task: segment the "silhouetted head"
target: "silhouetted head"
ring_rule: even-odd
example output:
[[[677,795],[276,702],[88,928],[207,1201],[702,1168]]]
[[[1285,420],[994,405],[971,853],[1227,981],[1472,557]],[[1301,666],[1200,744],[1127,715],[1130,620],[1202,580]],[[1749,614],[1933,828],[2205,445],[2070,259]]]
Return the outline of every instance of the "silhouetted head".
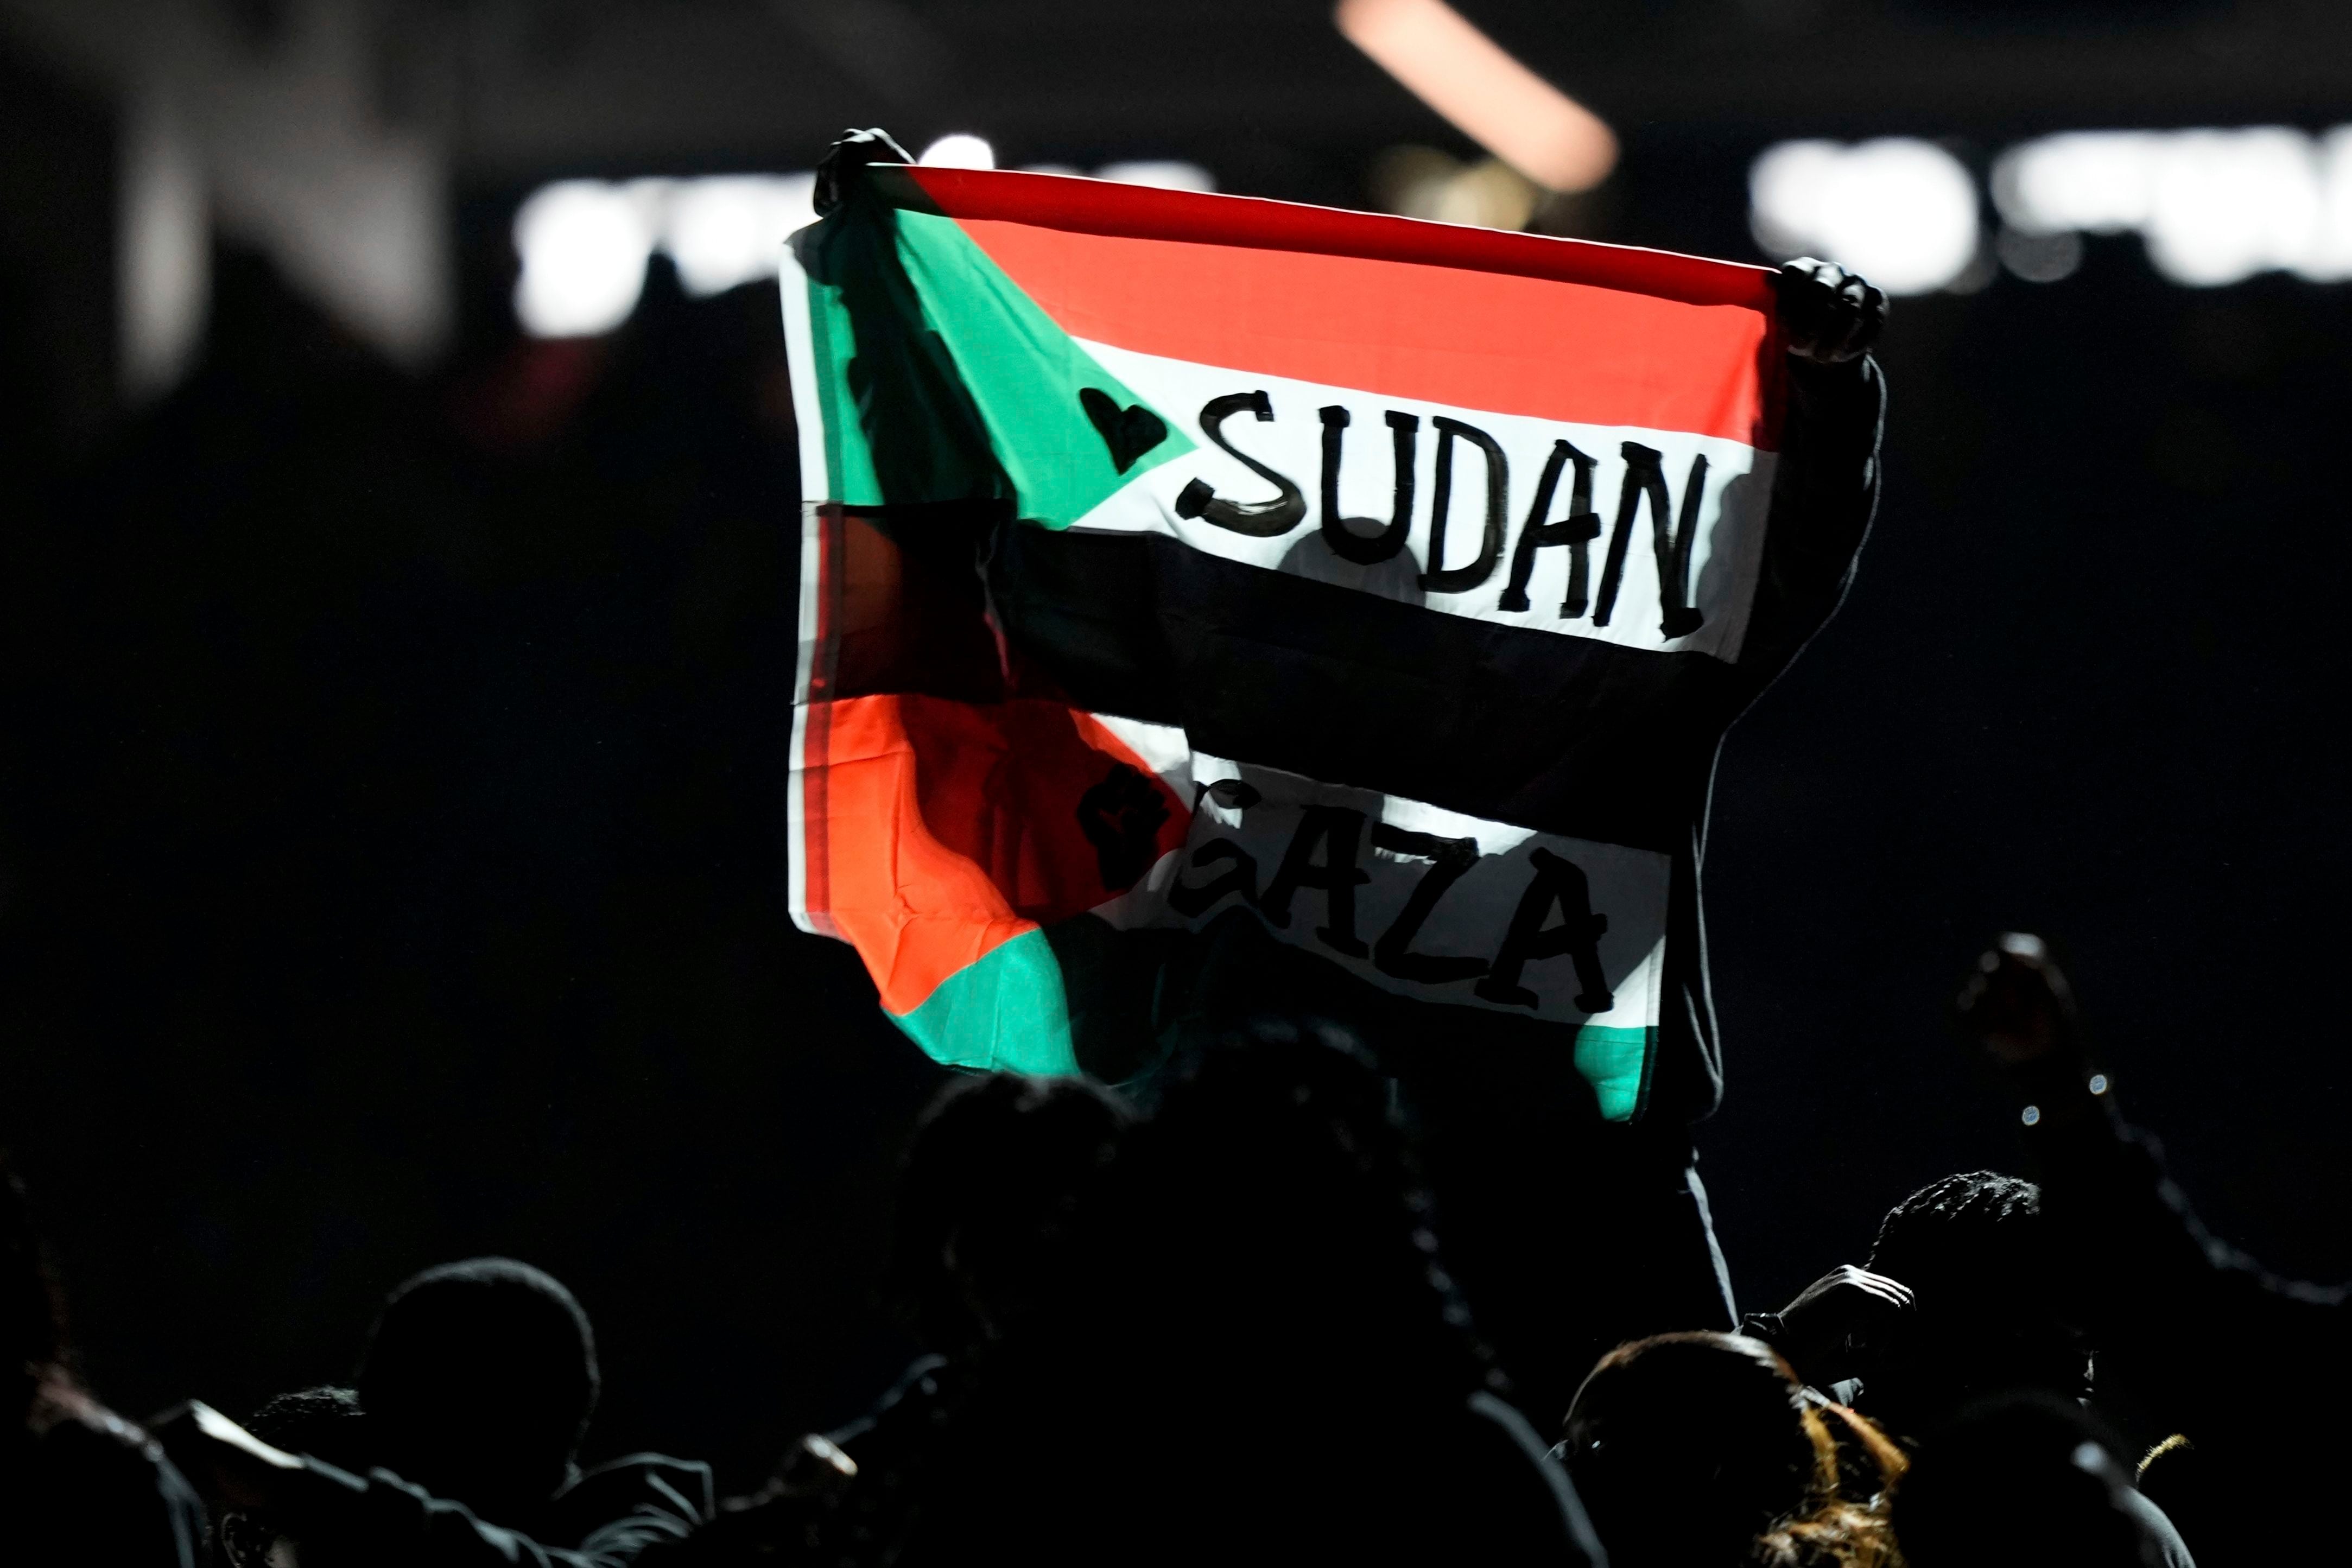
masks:
[[[2024,1568],[2151,1568],[2159,1561],[2153,1536],[2132,1510],[2129,1479],[2093,1422],[2072,1401],[2029,1392],[1975,1405],[1947,1424],[1925,1445],[1895,1497],[1895,1529],[1910,1568],[1977,1568],[1994,1563]]]
[[[1090,1080],[996,1073],[955,1081],[940,1092],[919,1123],[899,1180],[892,1279],[927,1345],[937,1352],[957,1354],[992,1338],[1064,1290],[1086,1198],[1111,1160],[1132,1115],[1123,1100]]]
[[[1458,1401],[1486,1380],[1466,1313],[1437,1263],[1430,1211],[1402,1130],[1391,1113],[1388,1083],[1348,1031],[1326,1021],[1265,1017],[1231,1033],[1185,1063],[1166,1085],[1154,1121],[1137,1136],[1143,1293],[1202,1360],[1280,1362],[1286,1382],[1350,1382],[1363,1398],[1391,1398],[1409,1391]]]
[[[354,1389],[324,1385],[279,1393],[263,1403],[245,1424],[246,1429],[260,1440],[289,1453],[310,1455],[348,1471],[362,1475],[374,1464],[368,1440],[369,1426]]]
[[[1790,1369],[1768,1345],[1750,1338],[1708,1332],[1661,1335],[1619,1347],[1601,1361],[1574,1397],[1560,1453],[1614,1565],[1700,1565],[1745,1562],[1758,1539],[1778,1524],[1813,1513],[1833,1502],[1837,1481],[1835,1448]]]
[[[367,1425],[354,1391],[341,1387],[321,1386],[281,1393],[267,1400],[244,1425],[253,1436],[283,1451],[314,1457],[351,1473],[364,1475],[374,1462],[366,1441]],[[292,1541],[284,1521],[239,1509],[221,1509],[216,1517],[216,1540],[231,1568],[275,1568],[275,1564],[299,1559],[299,1545],[290,1555],[279,1548]]]
[[[454,1497],[496,1522],[514,1518],[545,1503],[564,1483],[599,1391],[598,1371],[589,1321],[568,1290],[542,1271],[512,1260],[491,1258],[442,1265],[412,1278],[392,1293],[373,1333],[356,1381],[377,1463],[438,1495]]]
[[[1915,1309],[1895,1326],[1864,1387],[1862,1406],[1892,1431],[1917,1439],[1969,1402],[2011,1389],[2036,1389],[2076,1398],[2088,1391],[2089,1357],[2053,1305],[2053,1262],[2037,1186],[2015,1177],[1982,1171],[1948,1176],[1927,1186],[1898,1204],[1885,1219],[1868,1260],[1869,1270],[1900,1280],[1915,1292]]]

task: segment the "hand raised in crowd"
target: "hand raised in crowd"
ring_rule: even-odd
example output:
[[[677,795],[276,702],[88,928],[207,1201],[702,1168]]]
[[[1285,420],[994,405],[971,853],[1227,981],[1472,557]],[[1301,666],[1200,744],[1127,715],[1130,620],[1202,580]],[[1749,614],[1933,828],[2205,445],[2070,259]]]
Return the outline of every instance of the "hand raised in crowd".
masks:
[[[1749,1322],[1810,1385],[1823,1386],[1866,1374],[1874,1347],[1884,1343],[1889,1327],[1913,1308],[1913,1291],[1896,1280],[1851,1265],[1839,1265],[1811,1283],[1778,1313],[1759,1315]]]
[[[1774,276],[1780,321],[1791,356],[1826,365],[1848,363],[1866,353],[1885,327],[1889,308],[1885,294],[1859,276],[1835,264],[1807,256],[1785,263]]]
[[[1979,960],[1958,998],[1955,1005],[1960,1026],[2004,1066],[2014,1067],[2079,1051],[2077,1015],[2072,989],[2041,938],[2029,934],[2003,933]]]
[[[304,1460],[267,1444],[216,1410],[199,1401],[189,1401],[168,1411],[150,1425],[149,1431],[181,1471],[205,1494],[218,1498],[235,1510],[267,1510],[306,1475]]]

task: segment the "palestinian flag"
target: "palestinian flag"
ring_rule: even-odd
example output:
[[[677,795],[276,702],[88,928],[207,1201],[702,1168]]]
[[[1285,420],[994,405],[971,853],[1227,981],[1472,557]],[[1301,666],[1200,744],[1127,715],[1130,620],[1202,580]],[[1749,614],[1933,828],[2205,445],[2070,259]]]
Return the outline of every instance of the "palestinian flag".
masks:
[[[1767,271],[1668,254],[1051,175],[836,162],[824,218],[795,237],[782,282],[803,479],[799,668],[790,785],[792,907],[803,927],[855,945],[895,1020],[935,1059],[957,1066],[1125,1077],[1146,1068],[1186,1019],[1260,1002],[1570,1054],[1606,1118],[1634,1116],[1650,1079],[1669,988],[1671,906],[1754,604],[1770,507],[1785,371]]]

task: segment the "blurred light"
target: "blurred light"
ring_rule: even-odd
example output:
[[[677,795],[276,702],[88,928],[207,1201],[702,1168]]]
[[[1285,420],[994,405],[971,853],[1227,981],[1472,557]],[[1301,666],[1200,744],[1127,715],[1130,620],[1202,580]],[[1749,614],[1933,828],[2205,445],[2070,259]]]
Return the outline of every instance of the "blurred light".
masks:
[[[2002,263],[1993,248],[1980,246],[1966,267],[1944,287],[1943,292],[1962,296],[1981,292],[1998,278],[2002,269]]]
[[[1374,164],[1370,181],[1377,202],[1384,210],[1411,217],[1514,231],[1527,226],[1543,195],[1541,189],[1499,160],[1487,159],[1465,164],[1439,151],[1416,145],[1388,149]]]
[[[775,275],[782,246],[793,232],[814,221],[813,173],[794,175],[714,177],[679,182],[669,196],[659,226],[661,244],[677,264],[682,284],[690,295],[709,295]]]
[[[792,233],[814,222],[814,174],[804,173],[639,179],[620,183],[574,179],[542,187],[523,203],[515,218],[514,238],[523,266],[514,301],[522,326],[536,337],[587,336],[613,330],[628,319],[642,293],[647,259],[656,248],[671,256],[686,291],[703,297],[775,276],[782,248]],[[1210,172],[1188,162],[1156,160],[1112,163],[1096,172],[1099,178],[1177,189],[1213,190]],[[921,161],[932,166],[992,168],[992,152],[979,137],[959,134],[941,138],[926,150]],[[1035,165],[1034,172],[1078,173],[1067,166]]]
[[[1214,178],[1208,170],[1192,162],[1170,160],[1123,161],[1106,164],[1095,171],[1097,179],[1173,190],[1213,192],[1216,189]]]
[[[135,402],[149,401],[173,389],[192,365],[203,343],[210,298],[211,214],[203,171],[175,120],[155,103],[142,103],[131,116],[119,147],[117,277],[121,379],[127,394]]]
[[[542,187],[518,212],[513,235],[523,267],[516,295],[516,309],[525,329],[540,337],[583,336],[610,331],[629,318],[642,292],[646,260],[656,247],[673,257],[683,287],[690,295],[706,296],[775,276],[782,248],[791,233],[814,221],[813,172],[793,174],[635,180],[622,183],[573,180]]]
[[[952,133],[940,137],[924,149],[917,162],[925,166],[984,170],[995,168],[994,152],[990,143],[979,136],[967,133]]]
[[[1948,287],[1968,272],[1979,251],[1978,194],[1969,172],[1948,151],[1922,140],[1888,138],[1851,146],[1822,141],[1785,142],[1767,150],[1750,170],[1751,228],[1763,249],[1784,258],[1808,253],[1849,267],[1894,296],[1920,294]]]
[[[1522,230],[1532,218],[1542,192],[1517,171],[1497,160],[1486,160],[1469,166],[1445,183],[1438,192],[1432,215],[1436,221],[1507,230]]]
[[[1998,237],[1995,247],[2002,264],[2016,276],[2027,281],[2043,283],[2059,281],[2077,271],[2084,257],[2084,246],[2080,235],[2073,232],[2038,233],[2004,225]]]
[[[1213,192],[1217,188],[1213,174],[1200,164],[1176,160],[1137,160],[1108,162],[1093,171],[1093,179],[1174,190]],[[1022,172],[1087,178],[1086,171],[1076,165],[1063,162],[1045,162],[1021,165]]]
[[[2041,138],[2011,149],[1994,164],[1993,200],[2012,228],[2034,235],[2139,231],[2158,270],[2174,281],[2201,287],[2232,283],[2265,270],[2286,269],[2315,280],[2352,278],[2352,127],[2339,127],[2318,139],[2287,127],[2159,132],[2074,132]]]
[[[2181,132],[2164,141],[2145,234],[2151,259],[2162,273],[2179,282],[2203,287],[2231,283],[2269,268],[2297,267],[2314,258],[2318,235],[2319,185],[2315,154],[2309,138],[2292,130]]]
[[[1996,206],[2009,225],[2026,233],[2081,232],[2116,233],[2144,225],[2152,205],[2155,171],[2160,136],[2136,132],[2074,132],[2042,138],[2010,150],[1994,163],[1990,186]]]
[[[1374,201],[1382,210],[1397,214],[1425,219],[1433,217],[1443,187],[1465,167],[1458,160],[1442,151],[1420,145],[1403,145],[1387,149],[1375,159],[1368,180]]]
[[[2313,253],[2296,270],[2315,281],[2336,281],[2352,277],[2352,124],[2334,128],[2319,140],[2320,183],[2318,225]]]
[[[1520,173],[1551,190],[1573,193],[1599,185],[1615,166],[1618,141],[1605,122],[1525,67],[1441,0],[1339,0],[1334,19],[1348,38],[1436,112]]]
[[[585,336],[612,330],[627,319],[641,291],[654,235],[642,204],[622,187],[600,182],[572,181],[549,185],[533,193],[518,211],[513,234],[522,267],[514,298],[518,316],[527,331],[541,337]]]

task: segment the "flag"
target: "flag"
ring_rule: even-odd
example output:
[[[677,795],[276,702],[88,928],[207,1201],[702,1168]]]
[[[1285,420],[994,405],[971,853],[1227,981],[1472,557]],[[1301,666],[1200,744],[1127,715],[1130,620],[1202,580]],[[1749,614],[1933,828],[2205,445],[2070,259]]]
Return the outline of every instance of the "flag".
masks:
[[[1569,1052],[1604,1118],[1640,1112],[1687,934],[1673,911],[1716,747],[1737,706],[1771,507],[1786,374],[1768,271],[1677,255],[1070,177],[836,161],[827,179],[831,211],[793,239],[782,282],[803,479],[799,656],[789,785],[791,907],[801,925],[856,947],[890,1016],[932,1057],[954,1066],[1130,1076],[1205,1006],[1255,995],[1359,1021]]]

